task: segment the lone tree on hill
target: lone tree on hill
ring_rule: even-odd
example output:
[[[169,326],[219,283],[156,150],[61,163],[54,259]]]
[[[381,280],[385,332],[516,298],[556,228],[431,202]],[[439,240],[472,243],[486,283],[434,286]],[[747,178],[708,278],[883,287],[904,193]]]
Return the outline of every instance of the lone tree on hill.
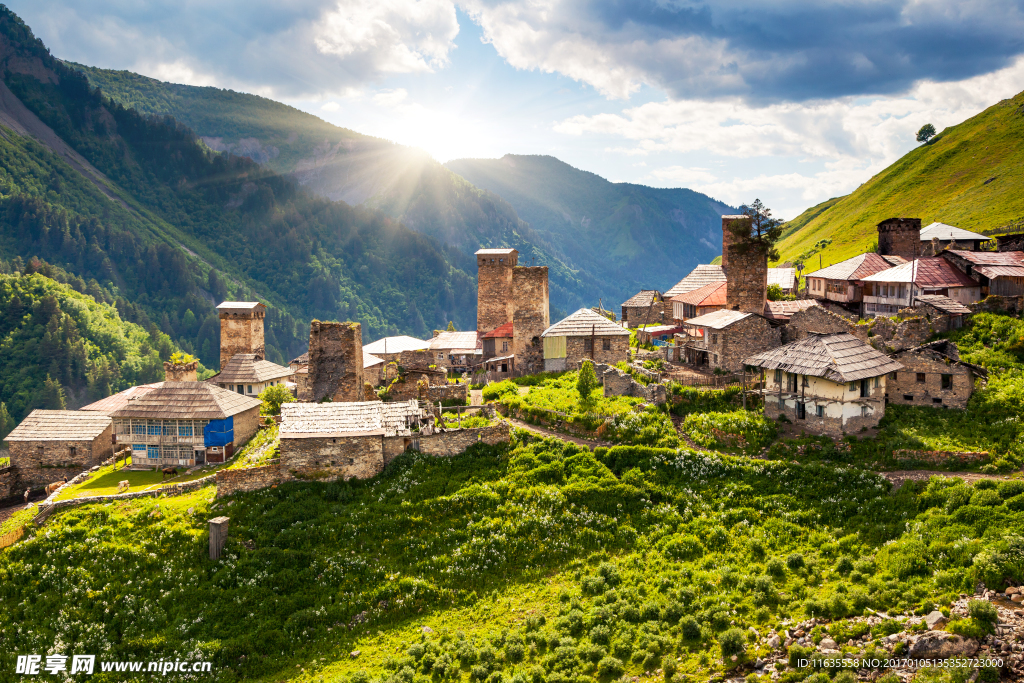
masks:
[[[775,245],[781,237],[783,221],[771,216],[771,210],[762,203],[760,199],[756,199],[751,204],[741,207],[741,213],[752,220],[749,229],[744,221],[734,221],[727,227],[736,239],[732,242],[732,247],[740,254],[748,253],[752,248],[765,253],[769,261],[778,261],[779,253]]]
[[[592,394],[598,385],[598,380],[595,372],[593,363],[589,360],[584,360],[580,369],[577,381],[576,388],[580,396],[580,400],[581,406],[588,406],[592,404],[593,400]]]
[[[260,414],[265,416],[272,415],[279,415],[281,411],[281,404],[286,403],[295,402],[296,400],[285,386],[281,384],[267,386],[259,395],[261,403]]]
[[[917,133],[916,138],[917,142],[925,143],[927,142],[936,135],[936,129],[932,124],[928,123],[921,127]]]

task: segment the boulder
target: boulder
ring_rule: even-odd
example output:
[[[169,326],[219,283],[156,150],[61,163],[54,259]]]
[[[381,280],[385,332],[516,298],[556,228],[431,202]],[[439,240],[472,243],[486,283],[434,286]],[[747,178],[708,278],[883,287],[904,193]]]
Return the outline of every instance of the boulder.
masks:
[[[773,650],[777,649],[781,646],[782,642],[778,635],[774,635],[767,641],[767,645]]]
[[[819,644],[819,647],[823,650],[837,650],[838,646],[837,642],[833,639],[829,637],[825,637]]]
[[[936,610],[925,616],[924,620],[928,629],[930,630],[934,630],[943,625],[947,622],[947,618],[940,611]]]
[[[973,639],[966,639],[961,636],[941,631],[928,631],[912,638],[907,657],[914,659],[941,659],[972,654],[978,649],[979,643]]]
[[[1021,592],[1019,587],[1015,587],[1011,586],[1012,587],[1007,587],[1005,590],[1005,594],[1008,595],[1013,595],[1018,594]]]
[[[1019,603],[1024,602],[1024,594],[1023,594],[1017,593],[1019,594],[1012,595],[1010,599],[1015,603]]]

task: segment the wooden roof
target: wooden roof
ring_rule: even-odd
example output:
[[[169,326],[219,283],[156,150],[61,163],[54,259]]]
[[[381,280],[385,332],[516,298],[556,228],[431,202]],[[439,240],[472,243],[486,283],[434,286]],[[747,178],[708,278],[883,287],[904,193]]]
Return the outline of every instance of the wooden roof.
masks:
[[[197,419],[220,420],[259,407],[261,403],[258,399],[221,388],[208,382],[161,382],[149,391],[137,396],[129,397],[124,407],[112,413],[111,417],[118,418],[176,419]]]
[[[325,403],[321,404],[305,403],[287,403],[282,405],[280,432],[281,438],[310,438],[364,436],[395,436],[399,430],[405,428],[410,420],[419,420],[426,414],[415,399],[405,402],[386,402],[376,401]]]
[[[104,414],[109,416],[114,412],[126,406],[129,399],[146,393],[155,388],[160,387],[159,383],[141,385],[135,386],[85,406],[80,409],[82,411],[90,411]]]
[[[850,334],[845,332],[829,334],[810,333],[806,338],[750,357],[744,360],[745,365],[771,370],[778,369],[793,373],[824,378],[837,383],[843,383],[880,376],[904,368],[901,364]]]
[[[686,276],[664,294],[664,298],[669,298],[692,291],[713,282],[722,281],[727,280],[724,271],[721,265],[702,264],[697,266]]]
[[[626,301],[622,303],[622,307],[649,307],[654,302],[661,300],[661,293],[657,290],[642,290]]]
[[[94,411],[90,412],[51,410],[37,410],[32,411],[4,440],[11,442],[42,441],[74,441],[93,440],[102,434],[112,423],[109,416]]]
[[[629,336],[630,332],[616,323],[587,308],[582,308],[548,328],[542,333],[541,337],[608,336]]]
[[[270,361],[258,359],[255,354],[235,354],[225,365],[218,374],[206,381],[221,384],[256,384],[291,376],[295,373],[291,368],[278,365]]]

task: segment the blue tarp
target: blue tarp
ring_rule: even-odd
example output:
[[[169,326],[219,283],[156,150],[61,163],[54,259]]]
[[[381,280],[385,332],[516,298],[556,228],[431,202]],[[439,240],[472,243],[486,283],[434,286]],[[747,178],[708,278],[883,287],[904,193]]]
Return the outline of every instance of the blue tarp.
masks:
[[[212,447],[216,446],[221,447],[225,446],[229,443],[233,442],[233,417],[229,417],[223,420],[218,420],[210,421],[204,428],[204,443],[206,447]]]

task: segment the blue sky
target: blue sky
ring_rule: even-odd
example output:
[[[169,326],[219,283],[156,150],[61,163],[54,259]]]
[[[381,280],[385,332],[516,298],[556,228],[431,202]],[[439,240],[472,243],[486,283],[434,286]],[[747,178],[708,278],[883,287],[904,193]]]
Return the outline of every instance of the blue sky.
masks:
[[[913,147],[915,130],[929,121],[940,130],[1024,89],[1024,0],[848,0],[841,2],[722,0],[714,3],[680,0],[301,0],[284,3],[261,0],[118,2],[55,0],[44,2],[9,2],[56,56],[106,68],[128,69],[169,81],[234,88],[284,101],[341,126],[426,149],[438,159],[546,153],[610,179],[666,187],[690,187],[735,205],[759,197],[784,219],[830,197],[846,193]]]

